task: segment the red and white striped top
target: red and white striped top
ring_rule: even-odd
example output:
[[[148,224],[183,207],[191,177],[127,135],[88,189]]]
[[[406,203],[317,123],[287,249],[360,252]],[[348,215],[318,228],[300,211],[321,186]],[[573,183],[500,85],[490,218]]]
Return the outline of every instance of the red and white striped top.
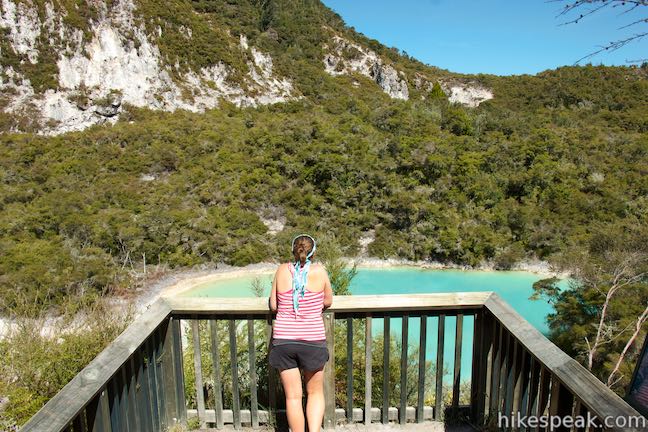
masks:
[[[312,292],[307,289],[305,291],[304,298],[299,297],[299,309],[297,315],[293,308],[292,289],[283,293],[277,292],[277,313],[275,322],[273,326],[273,338],[278,339],[285,339],[309,341],[322,341],[326,340],[324,325],[322,316],[324,297],[324,291],[318,292]]]

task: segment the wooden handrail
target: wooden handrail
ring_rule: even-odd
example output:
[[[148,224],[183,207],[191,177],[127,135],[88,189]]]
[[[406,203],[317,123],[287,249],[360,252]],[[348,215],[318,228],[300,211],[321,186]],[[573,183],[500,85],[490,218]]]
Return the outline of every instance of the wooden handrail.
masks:
[[[327,310],[336,313],[366,313],[371,312],[408,311],[453,310],[479,309],[483,307],[484,303],[493,293],[489,292],[460,292],[456,293],[443,293],[415,294],[334,296],[332,307]],[[227,298],[193,297],[170,297],[165,299],[174,314],[199,315],[212,315],[216,314],[229,315],[262,314],[269,313],[267,298]]]
[[[549,340],[495,293],[492,293],[486,301],[484,305],[517,340],[521,345],[525,347],[546,370],[601,419],[608,417],[624,416],[628,418],[640,416],[640,414],[619,396],[606,386],[579,363],[561,350]],[[637,431],[646,429],[628,427],[618,428],[612,427],[608,430],[621,431]]]
[[[590,412],[601,418],[608,416],[640,416],[637,412],[584,368],[552,343],[497,295],[490,292],[365,296],[336,296],[325,318],[330,350],[342,341],[332,341],[334,321],[346,321],[348,327],[354,317],[362,317],[365,324],[365,365],[371,365],[371,320],[376,317],[385,317],[384,326],[388,336],[390,316],[419,317],[421,324],[429,317],[438,316],[437,362],[443,362],[443,338],[454,337],[445,333],[443,323],[446,316],[457,315],[456,347],[461,345],[461,327],[464,315],[474,317],[472,400],[474,418],[480,419],[499,410],[510,411],[523,405],[520,394],[531,394],[541,403],[536,412],[563,415],[572,414],[560,401],[571,401],[577,412]],[[151,401],[149,426],[145,430],[160,430],[186,418],[180,338],[180,320],[229,320],[229,345],[236,347],[234,320],[247,320],[248,324],[270,316],[266,298],[176,298],[160,298],[39,411],[21,430],[26,431],[69,431],[72,423],[83,425],[73,429],[111,430],[111,420],[119,429],[127,421],[114,418],[126,412],[132,415],[136,402],[124,392],[127,386],[130,393],[144,382],[144,398],[164,398]],[[424,413],[432,409],[419,402],[416,413],[401,393],[399,407],[390,406],[385,392],[381,412],[368,401],[363,410],[351,406],[340,414],[351,422],[363,417],[366,424],[377,418],[385,422],[396,417],[404,424],[411,417],[423,421]],[[453,393],[453,408],[458,405],[461,350],[456,348]],[[327,426],[334,426],[338,408],[333,405],[327,408]],[[269,417],[267,411],[257,412],[256,407],[249,413],[252,423]],[[196,321],[192,321],[194,332],[194,358],[200,351]],[[125,408],[117,402],[117,412],[109,412],[108,398],[134,406]],[[326,377],[330,393],[334,383],[333,369],[328,365]],[[235,405],[232,415],[237,426],[241,421],[242,407]],[[440,419],[441,401],[437,396],[433,418]],[[224,409],[219,405],[216,420],[222,427]],[[365,393],[371,395],[371,374],[366,379]],[[408,323],[403,320],[402,338],[407,341]],[[437,395],[442,385],[440,372],[436,375]],[[216,339],[216,327],[210,326],[212,345]],[[407,345],[401,347],[401,358],[408,358]],[[248,326],[248,339],[254,341],[254,332]],[[641,430],[640,428],[612,428],[608,430]],[[205,422],[204,400],[199,409]],[[425,360],[425,343],[419,358]],[[235,352],[231,351],[231,362],[236,363]],[[407,376],[401,372],[401,387]],[[257,361],[251,356],[251,364]]]

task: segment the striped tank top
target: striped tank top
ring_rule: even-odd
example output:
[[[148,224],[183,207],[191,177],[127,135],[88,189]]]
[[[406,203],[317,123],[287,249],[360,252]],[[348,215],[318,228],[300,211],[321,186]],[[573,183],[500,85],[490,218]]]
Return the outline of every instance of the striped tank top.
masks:
[[[322,315],[324,296],[324,291],[318,292],[312,292],[307,289],[305,291],[304,298],[299,297],[299,309],[297,315],[293,308],[292,289],[283,293],[277,292],[277,313],[275,322],[273,326],[273,339],[283,339],[309,341],[322,341],[326,340],[324,325]]]

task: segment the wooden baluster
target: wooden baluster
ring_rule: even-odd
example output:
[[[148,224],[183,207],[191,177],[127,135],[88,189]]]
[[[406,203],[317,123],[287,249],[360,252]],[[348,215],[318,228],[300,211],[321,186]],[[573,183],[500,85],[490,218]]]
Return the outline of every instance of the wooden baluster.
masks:
[[[133,426],[132,421],[129,404],[129,381],[127,378],[126,371],[128,363],[125,363],[120,369],[118,373],[120,376],[120,387],[121,391],[120,402],[120,413],[122,420],[122,426],[126,432],[133,430],[135,430]]]
[[[517,372],[514,385],[513,402],[511,413],[517,415],[519,412],[521,416],[528,396],[529,363],[529,356],[526,350],[523,346],[519,345],[518,348],[518,365],[516,370]]]
[[[498,323],[497,328],[497,339],[494,364],[493,365],[491,397],[490,414],[494,417],[501,408],[499,403],[501,399],[500,385],[501,375],[501,371],[503,360],[504,351],[503,342],[504,333],[503,326]]]
[[[236,341],[236,324],[234,319],[229,319],[229,333],[230,365],[232,380],[233,425],[235,429],[240,429],[241,427],[240,398],[238,376],[237,342]]]
[[[582,426],[579,425],[578,427],[575,426],[573,430],[576,432],[585,432],[587,429],[588,408],[578,399],[575,401],[574,412],[574,416],[579,417],[583,419]]]
[[[404,314],[402,318],[402,326],[401,349],[400,394],[399,419],[399,424],[405,424],[407,420],[406,412],[407,404],[407,374],[408,352],[408,326],[409,318],[407,314]]]
[[[425,389],[426,358],[427,330],[427,314],[422,314],[420,318],[420,330],[418,376],[418,395],[417,402],[416,421],[419,423],[424,421]]]
[[[74,432],[85,432],[87,431],[85,419],[84,411],[82,411],[74,418],[73,423],[73,428]]]
[[[496,336],[496,323],[493,316],[489,313],[484,311],[482,316],[484,317],[484,341],[482,351],[485,356],[485,374],[481,377],[481,381],[480,385],[482,389],[482,393],[478,401],[478,423],[482,424],[489,412],[492,395],[492,390],[491,383],[492,379],[495,350]]]
[[[487,406],[486,397],[486,393],[488,378],[490,371],[490,343],[491,331],[490,327],[492,320],[487,319],[486,314],[483,310],[474,315],[473,330],[473,364],[471,380],[471,397],[470,401],[471,407],[471,417],[476,424],[482,424],[484,417],[484,406]]]
[[[93,400],[86,409],[87,415],[87,422],[89,430],[93,432],[112,432],[112,429],[110,419],[110,411],[108,397],[108,389],[103,389]]]
[[[120,402],[120,391],[119,382],[121,374],[119,370],[110,380],[108,385],[109,407],[110,418],[111,428],[116,431],[121,431],[126,429],[122,425],[121,411]]]
[[[156,431],[160,430],[160,424],[157,400],[157,383],[155,377],[155,364],[154,339],[153,334],[145,341],[146,351],[146,360],[147,358],[146,370],[148,386],[149,404],[149,411],[151,415],[152,430]]]
[[[455,352],[454,355],[454,376],[453,383],[452,406],[454,416],[456,416],[458,408],[460,396],[461,365],[462,347],[463,325],[463,314],[458,314],[456,318]]]
[[[174,381],[175,403],[176,401],[175,411],[177,420],[180,424],[185,425],[187,418],[184,375],[183,356],[181,329],[181,324],[180,319],[173,318],[171,322],[171,343]]]
[[[383,325],[383,384],[382,393],[383,397],[381,415],[381,422],[385,424],[389,423],[390,392],[390,347],[391,334],[390,327],[390,317],[385,315]]]
[[[214,391],[215,420],[216,428],[221,430],[224,426],[222,388],[222,375],[220,357],[220,340],[218,334],[218,321],[212,319],[209,323],[210,333],[210,339],[212,367],[213,371]]]
[[[268,371],[268,393],[269,417],[268,422],[276,425],[277,423],[277,372],[275,368],[269,366]],[[272,335],[273,315],[268,313],[266,320],[266,329],[267,351],[269,356],[272,349]]]
[[[143,428],[140,422],[140,418],[138,414],[139,408],[137,403],[136,382],[136,372],[135,374],[133,355],[131,357],[124,367],[125,372],[128,385],[128,413],[130,429],[134,431],[141,431]]]
[[[164,397],[164,403],[163,407],[164,417],[164,424],[168,430],[180,422],[180,413],[178,409],[179,401],[178,386],[176,381],[177,377],[174,352],[175,348],[174,339],[174,328],[178,324],[176,318],[170,318],[166,323],[161,326],[161,345],[160,364],[162,384],[162,389]]]
[[[353,318],[347,318],[347,337],[346,358],[347,362],[346,366],[347,370],[347,383],[346,395],[347,399],[346,410],[346,419],[348,423],[353,423],[353,347]]]
[[[372,345],[371,325],[372,321],[371,315],[367,315],[365,327],[365,384],[364,407],[364,422],[366,425],[370,425],[372,421]],[[384,366],[388,367],[388,364]]]
[[[324,390],[325,400],[324,427],[327,429],[334,429],[336,424],[335,403],[335,354],[334,333],[335,317],[333,312],[328,311],[323,314],[327,345],[329,353],[329,359],[324,368]]]
[[[191,321],[193,348],[193,354],[195,374],[195,384],[197,407],[198,416],[200,421],[201,428],[206,428],[205,409],[205,404],[203,388],[202,366],[201,351],[199,327],[199,321],[195,319]]]
[[[545,415],[545,412],[548,405],[549,392],[549,388],[551,379],[551,375],[549,371],[542,365],[540,370],[539,387],[538,400],[536,406],[536,411],[535,415],[539,417]],[[538,427],[536,430],[540,430]]]
[[[500,412],[504,412],[505,408],[504,404],[505,404],[507,393],[507,387],[510,365],[509,367],[511,355],[510,348],[510,341],[511,337],[510,333],[507,329],[503,329],[503,343],[502,358],[499,375],[500,374],[499,390],[497,404],[497,410]]]
[[[527,416],[535,415],[537,411],[538,397],[539,384],[540,374],[540,366],[536,360],[530,355],[530,374],[528,396],[526,406],[526,411],[521,413]]]
[[[164,429],[166,418],[165,405],[166,401],[164,389],[164,385],[162,367],[163,345],[163,329],[166,329],[166,325],[164,324],[154,332],[154,365],[156,384],[156,399],[159,424],[160,424],[160,428]]]
[[[250,412],[251,420],[251,424],[253,428],[259,428],[258,410],[257,387],[256,358],[256,349],[254,327],[254,321],[251,317],[247,322],[248,330],[248,345],[249,359],[250,381],[250,388],[251,408]]]
[[[145,363],[147,360],[147,355],[145,345],[144,343],[143,346],[139,348],[134,356],[136,373],[137,375],[136,380],[138,403],[138,415],[140,419],[140,427],[143,432],[153,432],[151,409],[150,391],[148,377],[148,371],[145,367]]]
[[[434,420],[441,420],[443,415],[442,411],[443,403],[443,377],[444,369],[443,365],[444,359],[444,349],[445,327],[445,315],[441,314],[438,318],[438,332],[437,349],[436,372],[436,384],[435,401]]]
[[[550,417],[555,417],[564,418],[568,416],[572,416],[573,414],[574,397],[568,389],[557,380],[555,376],[552,376],[551,383],[551,393],[549,409],[549,413]],[[553,430],[560,432],[565,432],[571,429],[563,424],[561,425]]]
[[[507,373],[505,397],[503,408],[503,413],[506,415],[510,415],[512,410],[515,388],[516,377],[519,373],[519,368],[517,367],[518,359],[518,345],[512,334],[510,337],[510,349],[513,353],[509,355],[509,360],[507,364]]]

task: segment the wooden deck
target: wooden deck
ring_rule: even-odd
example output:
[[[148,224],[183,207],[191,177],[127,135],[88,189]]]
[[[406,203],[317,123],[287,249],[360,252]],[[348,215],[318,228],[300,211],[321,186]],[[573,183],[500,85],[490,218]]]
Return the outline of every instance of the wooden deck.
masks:
[[[465,430],[467,426],[450,429],[445,413],[460,409],[460,383],[470,382],[468,415],[471,425],[482,425],[499,414],[546,415],[556,416],[591,415],[601,418],[608,416],[640,416],[636,411],[576,362],[549,341],[498,296],[490,292],[335,297],[331,308],[323,315],[331,358],[325,369],[325,428],[343,431],[379,430]],[[272,318],[265,299],[172,298],[159,300],[153,305],[53,398],[23,427],[22,431],[116,432],[127,431],[159,432],[184,423],[192,416],[198,416],[202,428],[225,429],[251,425],[258,430],[276,422],[274,414],[282,408],[276,372],[259,369],[258,346],[268,347]],[[400,325],[400,340],[409,340],[410,335],[418,340],[418,365],[410,365],[411,344],[401,344],[398,352],[390,352],[393,321]],[[374,351],[378,345],[386,347],[379,355],[384,365],[398,359],[400,378],[395,383],[386,368],[378,369],[384,385],[375,389],[376,372]],[[335,366],[346,384],[344,400],[357,402],[336,407],[335,388]],[[425,379],[431,360],[436,365],[452,365],[452,383],[449,388],[444,384],[443,367],[435,367],[431,382]],[[408,366],[418,375],[417,398],[407,395]],[[359,362],[363,365],[364,387],[361,393],[352,385]],[[469,374],[462,370],[462,351],[469,352],[472,368]],[[426,359],[426,345],[431,338],[436,349],[435,359]],[[185,397],[187,380],[194,381],[191,407]],[[334,365],[336,349],[344,349],[346,358],[342,365]],[[192,368],[197,372],[189,378],[184,359],[188,355],[193,357]],[[363,358],[354,360],[352,354],[357,343],[364,348]],[[182,327],[191,328],[192,339],[183,345]],[[468,338],[462,337],[464,328],[472,332],[472,345],[462,350]],[[264,340],[259,345],[255,328],[266,330]],[[447,343],[455,346],[453,355],[444,359]],[[380,322],[382,342],[371,330]],[[227,348],[227,367],[221,364],[222,348]],[[382,400],[372,402],[373,389],[379,390]],[[238,369],[255,371],[241,380]],[[411,335],[412,323],[418,324],[419,335]],[[609,430],[636,431],[644,429],[623,427]],[[428,326],[437,325],[436,334],[427,334]],[[363,326],[364,336],[358,337],[356,326]],[[456,331],[448,331],[447,322],[455,323]],[[202,375],[206,365],[212,370],[211,376]],[[429,399],[425,389],[433,389],[434,399]],[[425,400],[433,400],[433,406],[426,406]]]

